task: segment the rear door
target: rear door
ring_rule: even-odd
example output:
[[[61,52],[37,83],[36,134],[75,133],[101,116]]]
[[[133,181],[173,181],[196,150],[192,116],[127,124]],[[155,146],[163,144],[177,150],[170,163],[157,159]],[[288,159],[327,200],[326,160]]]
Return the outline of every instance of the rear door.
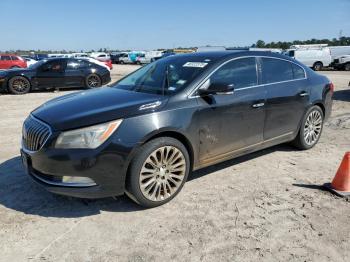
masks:
[[[65,80],[64,80],[66,64],[66,60],[64,59],[53,59],[55,60],[50,60],[45,63],[38,68],[36,76],[33,79],[37,87],[47,88],[64,87],[65,85]]]
[[[264,132],[264,140],[267,140],[287,135],[290,135],[298,129],[300,121],[308,104],[309,98],[309,88],[304,69],[295,63],[283,59],[275,58],[262,57],[259,59],[260,65],[260,70],[262,78],[262,84],[264,84],[267,92],[266,105],[266,112]]]
[[[85,70],[88,66],[88,62],[82,59],[70,59],[67,61],[67,65],[65,71],[65,86],[68,87],[80,87],[84,86],[85,82]]]

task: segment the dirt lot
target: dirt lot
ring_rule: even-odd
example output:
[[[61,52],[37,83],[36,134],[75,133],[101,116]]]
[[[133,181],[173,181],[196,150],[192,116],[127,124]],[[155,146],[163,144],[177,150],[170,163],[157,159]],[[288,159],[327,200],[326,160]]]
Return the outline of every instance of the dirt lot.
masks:
[[[67,91],[34,93],[22,96],[0,95],[0,132],[0,261],[228,261],[350,261],[350,203],[323,190],[320,186],[333,178],[344,152],[350,150],[350,72],[324,72],[336,85],[332,117],[325,126],[321,140],[314,149],[307,151],[298,151],[287,145],[278,146],[192,173],[181,194],[168,204],[155,209],[143,210],[125,197],[88,201],[53,195],[39,188],[24,174],[19,156],[21,124],[29,112],[47,100],[67,93]],[[131,66],[115,66],[113,73],[114,80],[137,67]]]

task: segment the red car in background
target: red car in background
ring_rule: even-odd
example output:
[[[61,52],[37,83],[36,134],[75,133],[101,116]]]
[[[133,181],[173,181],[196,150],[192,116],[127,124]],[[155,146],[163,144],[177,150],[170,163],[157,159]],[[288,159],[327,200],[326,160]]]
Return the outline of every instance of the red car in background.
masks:
[[[110,69],[111,71],[113,67],[112,63],[112,60],[108,59],[110,60],[103,60],[105,61],[97,59],[98,60],[106,64]]]
[[[21,68],[25,68],[27,67],[27,63],[26,60],[19,56],[11,54],[0,54],[0,69],[4,69]]]

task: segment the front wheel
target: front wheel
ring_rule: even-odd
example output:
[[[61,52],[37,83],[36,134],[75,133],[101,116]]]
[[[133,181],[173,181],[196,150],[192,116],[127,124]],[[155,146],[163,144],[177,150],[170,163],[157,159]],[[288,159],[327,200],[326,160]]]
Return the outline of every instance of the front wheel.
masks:
[[[162,205],[168,202],[172,199],[179,193],[187,179],[190,168],[190,162],[189,155],[184,145],[179,141],[170,137],[161,137],[150,141],[141,147],[132,162],[129,171],[127,182],[127,195],[137,203],[145,207],[150,208]]]
[[[85,81],[86,87],[90,89],[100,87],[101,85],[101,80],[99,76],[95,74],[91,74],[87,76]]]
[[[301,126],[297,136],[293,142],[294,145],[300,149],[304,150],[309,149],[316,145],[321,135],[323,128],[324,114],[322,110],[319,106],[312,106],[305,114],[302,120]]]
[[[19,95],[20,94],[25,94],[29,92],[31,87],[29,80],[27,78],[20,76],[15,76],[9,80],[8,87],[9,92],[13,94]]]

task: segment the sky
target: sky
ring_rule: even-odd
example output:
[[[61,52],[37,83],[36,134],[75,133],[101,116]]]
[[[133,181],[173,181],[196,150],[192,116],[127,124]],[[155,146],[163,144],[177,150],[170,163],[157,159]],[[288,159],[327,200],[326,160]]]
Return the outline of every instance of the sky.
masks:
[[[291,1],[271,0],[248,0],[244,1],[220,0],[121,0],[0,0],[0,29],[0,50],[39,50],[64,50],[87,51],[93,49],[106,48],[114,50],[118,49],[147,50],[162,48],[186,47],[210,45],[215,46],[248,46],[260,39],[266,42],[277,41],[305,40],[313,38],[338,38],[341,29],[343,36],[350,36],[350,0],[295,0]]]

